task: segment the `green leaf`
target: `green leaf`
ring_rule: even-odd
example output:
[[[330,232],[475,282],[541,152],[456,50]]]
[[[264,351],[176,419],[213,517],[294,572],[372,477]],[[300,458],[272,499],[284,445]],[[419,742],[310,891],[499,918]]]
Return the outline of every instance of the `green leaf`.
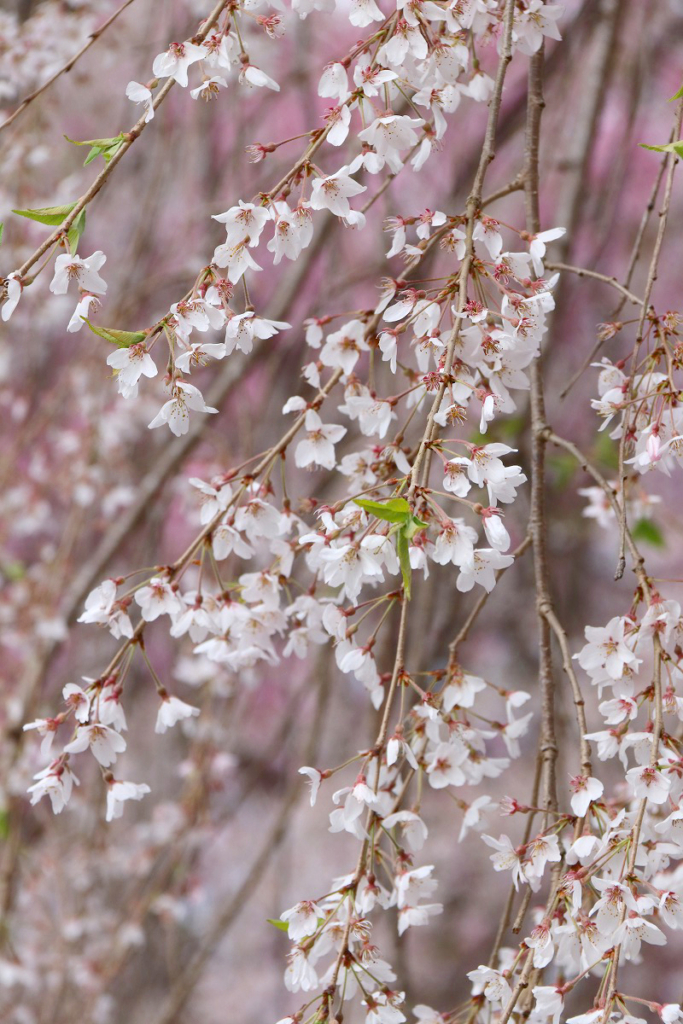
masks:
[[[411,596],[411,568],[409,554],[409,539],[406,535],[405,529],[400,529],[397,535],[397,552],[403,580],[404,589],[404,593],[406,600],[410,600]]]
[[[127,348],[135,344],[142,342],[147,336],[145,332],[132,332],[103,327],[97,327],[92,324],[87,317],[82,318],[93,333],[107,341],[121,348]]]
[[[77,252],[80,239],[85,228],[86,218],[86,211],[84,209],[80,211],[67,234],[68,241],[70,250],[72,254]]]
[[[382,503],[363,499],[355,499],[355,503],[366,511],[379,519],[393,523],[405,524],[409,521],[411,513],[409,504],[405,498],[394,498]]]
[[[91,148],[84,162],[84,167],[101,155],[107,163],[116,153],[124,141],[124,136],[121,132],[118,136],[110,138],[95,139],[80,141],[72,139],[65,135],[64,137],[71,143],[78,146],[90,146]]]
[[[679,156],[683,157],[683,140],[678,140],[678,141],[664,145],[655,146],[644,144],[639,144],[641,148],[644,148],[653,151],[665,153],[673,153]]]
[[[32,209],[20,210],[16,209],[11,212],[49,226],[59,226],[76,205],[76,202],[60,206]]]
[[[632,533],[633,538],[636,542],[640,541],[649,544],[654,547],[662,548],[666,546],[665,538],[658,525],[651,520],[643,518],[638,521],[633,528]]]
[[[277,919],[271,919],[269,917],[266,921],[279,930],[286,932],[288,931],[288,923],[284,921]]]
[[[9,813],[6,808],[5,809],[0,810],[0,840],[6,840],[9,835],[9,825],[10,827]]]
[[[429,525],[413,515],[408,523],[407,523],[402,527],[401,532],[405,534],[406,538],[410,540],[421,530],[427,527]]]
[[[683,85],[671,98],[670,96],[669,102],[670,102],[683,98]]]
[[[0,222],[0,242],[2,242],[2,240],[4,232],[4,223]]]
[[[396,533],[397,552],[403,580],[405,597],[410,601],[411,591],[411,570],[409,554],[409,544],[413,536],[428,525],[412,514],[409,503],[405,498],[397,497],[381,503],[369,500],[354,499],[356,504],[379,519],[398,524],[398,530],[391,530],[389,535]]]

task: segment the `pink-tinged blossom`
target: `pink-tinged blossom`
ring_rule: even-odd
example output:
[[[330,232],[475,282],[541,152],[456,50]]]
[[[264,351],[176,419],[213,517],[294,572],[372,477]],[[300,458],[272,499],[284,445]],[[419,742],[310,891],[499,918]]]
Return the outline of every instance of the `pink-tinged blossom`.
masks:
[[[334,424],[324,424],[317,413],[313,410],[308,410],[305,417],[305,428],[308,436],[299,442],[295,451],[295,461],[296,465],[303,468],[313,465],[318,465],[329,470],[333,469],[336,463],[335,446],[347,432],[345,427]]]
[[[507,1005],[512,998],[512,991],[507,980],[500,971],[483,965],[474,970],[468,972],[467,976],[473,984],[472,994],[476,996],[482,994],[494,1007]]]
[[[83,724],[88,721],[90,714],[90,697],[85,693],[81,687],[73,683],[69,683],[64,686],[62,694],[67,705],[73,710],[76,721]]]
[[[122,691],[115,679],[112,683],[104,686],[95,703],[100,721],[120,732],[127,730],[126,716],[120,699]],[[91,683],[95,681],[84,677],[84,681]]]
[[[584,670],[593,677],[599,677],[603,672],[612,680],[618,680],[622,677],[627,666],[637,667],[639,661],[627,643],[625,630],[626,620],[621,617],[614,617],[603,627],[585,627],[585,636],[588,642],[576,657]]]
[[[289,992],[310,991],[318,986],[318,978],[315,970],[309,960],[306,950],[296,946],[288,956],[288,965],[285,972],[284,979],[285,986]]]
[[[462,743],[447,742],[438,744],[432,754],[427,767],[427,773],[430,785],[437,790],[450,785],[457,786],[464,785],[467,780],[461,766],[467,758],[467,750]]]
[[[639,957],[642,941],[653,945],[664,946],[667,941],[665,934],[653,923],[638,915],[632,916],[628,915],[614,932],[613,942],[620,945],[624,958],[628,960],[634,960]]]
[[[524,944],[532,951],[532,960],[535,968],[542,969],[552,961],[555,952],[555,948],[548,921],[543,919],[532,931],[531,935],[524,940]],[[531,876],[530,880],[532,891],[537,891],[540,887],[540,881]]]
[[[524,873],[533,890],[538,891],[547,863],[557,863],[562,859],[557,835],[540,835],[528,842],[524,867]]]
[[[163,734],[180,721],[200,715],[199,709],[188,704],[175,697],[164,696],[158,711],[155,727],[155,733],[159,734]]]
[[[638,909],[637,903],[629,888],[621,883],[608,878],[594,877],[592,881],[593,885],[602,895],[591,908],[590,915],[595,917],[595,921],[600,933],[611,938],[625,911],[636,913]]]
[[[5,323],[9,320],[17,306],[22,294],[22,285],[16,272],[12,272],[8,276],[5,282],[6,290],[6,296],[1,308],[0,313],[1,318]]]
[[[477,693],[483,691],[486,687],[485,681],[478,677],[458,671],[452,676],[442,693],[442,706],[447,713],[455,707],[468,708],[473,707]]]
[[[481,241],[487,250],[489,255],[493,260],[497,260],[502,251],[503,243],[502,235],[498,229],[499,225],[495,220],[486,217],[476,221],[473,233],[473,237],[475,241]],[[488,76],[475,75],[474,81]]]
[[[250,559],[255,553],[242,537],[238,530],[226,523],[221,523],[214,529],[212,536],[212,547],[214,556],[218,561],[222,561],[234,552],[236,556],[242,559]]]
[[[398,761],[399,756],[403,755],[414,770],[418,771],[418,765],[411,747],[404,739],[402,734],[396,733],[388,740],[386,753],[387,765],[390,767]]]
[[[153,96],[151,91],[145,86],[135,81],[130,81],[126,88],[126,97],[133,102],[137,104],[142,104],[144,109],[144,122],[149,123],[154,117],[155,113],[153,103]]]
[[[233,501],[233,491],[229,484],[218,482],[215,487],[196,477],[191,477],[188,482],[202,494],[201,502],[200,521],[204,526],[220,513],[226,511]]]
[[[94,623],[108,626],[113,636],[117,639],[123,637],[132,638],[133,628],[129,618],[122,606],[117,600],[117,587],[114,580],[108,579],[90,592],[85,602],[84,610],[77,622],[88,623]]]
[[[351,320],[338,330],[327,337],[320,354],[320,360],[324,365],[334,369],[341,369],[348,376],[353,370],[362,352],[368,351],[369,347],[365,338],[365,327],[359,320]]]
[[[511,870],[513,883],[516,890],[520,880],[524,881],[525,877],[522,867],[520,856],[513,846],[508,836],[502,834],[498,840],[484,833],[482,838],[486,844],[496,851],[490,857],[495,872]]]
[[[398,76],[395,72],[383,69],[373,64],[368,56],[361,56],[354,68],[354,84],[367,97],[377,96],[383,86],[392,81],[396,80]]]
[[[538,277],[542,277],[544,272],[543,259],[546,253],[546,243],[556,240],[564,236],[566,229],[562,228],[554,228],[539,233],[533,236],[529,240],[529,249],[535,272]]]
[[[53,813],[58,814],[64,809],[72,794],[74,784],[79,785],[79,781],[67,763],[60,759],[33,776],[37,781],[27,789],[31,796],[31,804],[35,806],[46,794],[50,799]]]
[[[458,842],[462,842],[470,830],[474,829],[478,831],[485,827],[487,814],[494,806],[493,802],[488,795],[484,795],[477,798],[466,808],[458,838]]]
[[[92,306],[96,310],[100,304],[99,300],[96,295],[86,294],[79,300],[66,328],[68,333],[75,333],[79,331],[83,328],[85,321],[92,313]]]
[[[506,568],[513,564],[514,558],[510,555],[506,555],[495,549],[482,549],[473,550],[470,556],[464,560],[460,566],[460,572],[456,582],[457,589],[462,592],[466,592],[472,589],[476,582],[489,592],[494,588],[496,581],[496,572]]]
[[[635,700],[628,696],[623,696],[602,702],[599,706],[599,710],[605,719],[605,724],[610,725],[618,725],[627,720],[632,721],[638,716],[638,706]]]
[[[366,1007],[367,1011],[364,1024],[401,1024],[408,1019],[398,1006],[402,1001],[403,997],[401,993],[378,991],[366,997],[362,1004]],[[363,0],[356,0],[356,2],[363,2]]]
[[[403,844],[411,852],[417,852],[422,849],[428,836],[428,830],[426,824],[416,813],[409,811],[397,811],[384,819],[383,826],[388,829],[399,826]]]
[[[332,145],[337,147],[342,145],[348,136],[350,128],[351,118],[351,111],[347,105],[330,108],[326,113],[325,118],[327,129],[326,141]]]
[[[213,255],[213,261],[219,268],[227,268],[228,278],[231,284],[236,284],[248,270],[260,271],[262,268],[258,265],[249,252],[247,247],[249,243],[243,241],[232,245],[227,242],[217,247]]]
[[[150,379],[158,374],[157,366],[142,343],[125,348],[116,348],[107,358],[107,363],[115,371],[119,392],[124,398],[135,397],[137,393],[137,387],[139,379],[143,375]]]
[[[182,612],[183,608],[181,600],[169,582],[161,577],[155,577],[150,580],[149,584],[135,591],[135,601],[140,606],[143,619],[148,622],[154,621],[161,615],[165,614],[173,616]]]
[[[499,551],[504,552],[508,550],[511,542],[509,534],[502,521],[502,514],[498,509],[492,508],[486,508],[481,512],[486,537],[491,547]]]
[[[81,289],[97,295],[107,293],[107,284],[100,276],[98,272],[106,261],[107,257],[102,251],[98,250],[88,257],[82,259],[80,256],[63,253],[56,257],[54,274],[50,286],[50,291],[57,295],[66,294],[71,281],[75,281]]]
[[[348,217],[351,211],[349,203],[349,199],[366,191],[366,187],[359,184],[346,174],[348,167],[342,167],[338,172],[325,178],[317,178],[313,180],[311,190],[310,205],[313,210],[327,209],[338,217]]]
[[[297,942],[314,934],[318,929],[318,918],[324,919],[325,915],[319,906],[310,900],[306,900],[298,903],[293,907],[283,912],[279,919],[288,924],[288,935],[291,941]]]
[[[663,644],[667,644],[671,638],[673,631],[678,627],[681,617],[681,606],[679,602],[674,600],[653,600],[639,623],[638,641],[639,645],[645,637],[652,638],[656,633],[660,638]]]
[[[180,87],[188,87],[188,67],[206,56],[206,50],[201,46],[188,42],[183,43],[172,43],[168,50],[158,55],[153,62],[153,75],[158,78],[173,78]]]
[[[276,92],[280,91],[280,85],[263,71],[255,66],[248,63],[241,69],[239,79],[240,83],[260,88],[264,87]]]
[[[270,211],[264,207],[258,207],[253,204],[244,202],[240,200],[237,206],[232,207],[222,214],[213,215],[213,219],[225,225],[228,245],[234,246],[245,241],[251,247],[257,246],[266,223],[272,219]]]
[[[362,434],[366,436],[377,436],[381,438],[385,437],[392,421],[396,417],[389,402],[379,400],[371,394],[370,390],[364,387],[347,387],[345,394],[345,403],[339,406],[340,411],[357,421]]]
[[[552,986],[535,986],[532,991],[535,1001],[533,1016],[534,1020],[543,1021],[551,1020],[553,1024],[559,1024],[563,1009],[563,996],[561,991]]]
[[[301,204],[294,210],[290,209],[286,202],[280,201],[275,206],[275,220],[274,233],[267,245],[267,249],[274,254],[273,264],[278,265],[284,257],[295,261],[308,245],[312,237],[312,226],[310,212],[307,206]]]
[[[366,161],[366,167],[370,173],[377,173],[386,162],[392,172],[397,173],[403,165],[399,154],[417,144],[419,137],[416,130],[425,124],[421,118],[393,114],[378,118],[358,134],[358,138],[374,148],[376,155],[376,160]]]
[[[346,787],[333,795],[333,802],[338,805],[343,798],[343,805],[330,813],[330,822],[329,831],[333,833],[344,831],[349,832],[361,841],[367,836],[361,817],[366,809],[366,803],[357,797],[351,787]]]
[[[368,26],[374,21],[382,21],[385,17],[374,0],[351,0],[351,8],[348,16],[351,24],[356,27],[363,28]]]
[[[147,784],[138,784],[127,781],[118,781],[114,780],[108,784],[106,819],[109,822],[123,815],[124,805],[127,800],[139,801],[151,790]]]
[[[460,567],[471,562],[477,537],[476,531],[465,524],[463,520],[457,519],[445,523],[436,541],[432,556],[433,561],[441,565],[453,564]]]
[[[305,766],[298,769],[299,773],[307,777],[310,787],[310,805],[312,808],[315,804],[320,785],[323,777],[320,771],[311,767]]]
[[[570,803],[573,813],[579,817],[585,816],[591,803],[600,799],[604,791],[604,784],[598,779],[582,775],[579,775],[570,779],[570,787],[573,793]]]
[[[123,752],[127,745],[125,740],[116,730],[100,723],[94,723],[90,725],[78,725],[75,738],[63,748],[65,753],[80,753],[90,749],[98,762],[104,767],[108,767],[115,763],[118,754]]]
[[[318,88],[318,96],[325,98],[329,97],[337,99],[340,104],[345,102],[349,95],[347,72],[341,63],[333,63],[326,66],[319,81]]]
[[[288,322],[276,321],[256,316],[251,310],[231,316],[228,320],[225,333],[225,352],[229,355],[237,348],[246,355],[252,351],[254,339],[266,340],[272,337],[280,331],[292,327]]]
[[[177,436],[181,436],[189,430],[189,410],[198,411],[215,415],[219,410],[207,406],[201,393],[197,388],[183,381],[176,380],[173,386],[173,393],[174,397],[164,404],[159,412],[147,426],[151,429],[167,424],[173,433]]]
[[[664,1024],[678,1024],[683,1018],[683,1010],[679,1004],[665,1004],[657,1006],[657,1011]]]
[[[399,908],[409,905],[415,905],[422,899],[432,895],[438,885],[437,881],[431,877],[434,867],[430,865],[402,872],[396,876],[395,883],[397,894],[397,904]]]
[[[657,805],[665,803],[668,798],[671,787],[671,780],[659,770],[659,766],[632,767],[625,775],[632,789],[634,796],[638,799],[646,799]]]
[[[59,719],[39,719],[23,724],[23,732],[36,730],[38,734],[42,739],[40,748],[40,752],[43,757],[47,757],[51,751],[56,732],[59,726]]]
[[[204,80],[201,85],[191,90],[190,93],[191,98],[196,99],[201,98],[207,101],[216,98],[221,88],[227,88],[228,83],[223,76],[217,75]]]

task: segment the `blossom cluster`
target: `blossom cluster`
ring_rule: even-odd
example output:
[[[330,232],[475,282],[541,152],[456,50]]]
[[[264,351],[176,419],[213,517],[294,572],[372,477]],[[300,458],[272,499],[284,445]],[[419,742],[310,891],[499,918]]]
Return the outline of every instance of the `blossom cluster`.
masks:
[[[416,176],[437,156],[462,104],[479,103],[494,130],[510,59],[527,62],[559,34],[560,7],[540,0],[351,1],[342,12],[365,36],[321,70],[317,97],[331,101],[324,123],[288,140],[248,147],[254,163],[303,137],[306,146],[270,190],[230,198],[213,218],[226,233],[189,288],[149,327],[131,332],[99,323],[107,287],[103,249],[85,255],[75,206],[19,212],[50,226],[56,216],[65,226],[34,258],[5,276],[1,319],[7,323],[52,258],[51,296],[77,298],[65,332],[89,330],[113,348],[106,358],[121,399],[138,406],[163,364],[167,397],[147,427],[168,427],[174,439],[190,432],[192,413],[218,414],[198,385],[216,364],[264,358],[279,346],[301,358],[300,384],[283,404],[280,436],[266,451],[189,483],[197,500],[195,537],[176,561],[102,579],[88,594],[78,620],[117,641],[116,652],[100,673],[63,685],[61,710],[22,724],[41,738],[42,766],[28,788],[32,806],[47,797],[55,814],[79,804],[75,789],[93,768],[102,776],[106,820],[112,823],[152,791],[148,782],[131,782],[123,768],[136,669],[142,668],[157,696],[155,734],[198,728],[203,712],[175,695],[146,638],[163,627],[186,655],[186,679],[209,679],[218,667],[237,689],[267,669],[311,661],[327,647],[348,690],[364,692],[379,721],[373,744],[349,750],[342,765],[301,765],[316,815],[325,797],[325,823],[354,850],[351,866],[320,891],[306,891],[273,922],[291,941],[284,978],[286,990],[304,1001],[284,1022],[322,1024],[360,1011],[367,1024],[401,1024],[411,1011],[420,1024],[453,1021],[462,1013],[408,1005],[397,970],[374,940],[384,911],[400,936],[444,913],[428,842],[437,798],[459,809],[459,841],[473,842],[522,897],[517,948],[497,944],[490,961],[468,971],[473,987],[462,1018],[472,1022],[565,1020],[565,1000],[579,984],[585,1005],[569,1024],[634,1024],[616,970],[683,925],[683,752],[681,748],[683,623],[680,603],[662,595],[644,566],[628,522],[648,517],[657,500],[641,483],[651,469],[668,474],[683,453],[677,374],[681,367],[676,314],[644,313],[632,362],[602,359],[593,408],[619,445],[620,479],[613,485],[594,471],[587,515],[620,532],[638,578],[630,606],[604,626],[586,627],[584,648],[563,660],[578,711],[580,763],[572,768],[564,804],[551,791],[553,744],[542,722],[534,799],[493,799],[487,790],[528,747],[536,722],[530,689],[513,689],[461,655],[459,633],[441,661],[417,659],[406,640],[408,618],[435,577],[482,604],[530,543],[527,537],[510,512],[529,503],[529,454],[512,446],[504,429],[538,397],[539,358],[549,336],[558,282],[547,248],[565,238],[565,227],[533,228],[528,218],[513,225],[495,217],[495,201],[520,190],[518,179],[488,199],[482,189],[489,151],[464,209],[396,209],[386,222],[388,271],[370,303],[337,313],[332,292],[325,312],[294,323],[268,317],[265,303],[251,301],[262,265],[300,261],[332,217],[363,241],[373,204],[398,174]],[[220,3],[191,37],[155,56],[148,83],[130,81],[125,95],[142,110],[132,132],[90,142],[114,168],[143,132],[158,130],[161,104],[173,84],[197,100],[281,85],[260,66],[290,23],[281,3]],[[293,15],[327,22],[335,0],[292,0]],[[667,1024],[683,1020],[679,1005],[634,997]],[[500,820],[516,816],[527,822],[521,841]],[[551,427],[533,420],[534,440],[552,441]],[[539,590],[538,616],[553,625],[552,609]],[[257,31],[267,36],[262,60],[253,64]],[[616,763],[595,774],[592,759]]]

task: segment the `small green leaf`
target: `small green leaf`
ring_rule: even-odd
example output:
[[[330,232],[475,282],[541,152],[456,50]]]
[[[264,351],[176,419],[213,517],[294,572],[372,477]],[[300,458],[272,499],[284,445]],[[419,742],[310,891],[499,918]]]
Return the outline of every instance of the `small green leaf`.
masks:
[[[678,140],[678,141],[664,145],[655,146],[644,144],[639,144],[641,148],[644,148],[653,151],[665,153],[669,153],[670,152],[683,157],[683,140]]]
[[[10,827],[9,813],[6,808],[5,809],[0,810],[0,840],[6,840],[9,835],[9,825]]]
[[[405,498],[397,497],[381,503],[369,500],[355,499],[356,504],[379,519],[398,524],[398,530],[391,530],[390,534],[396,533],[396,547],[403,580],[405,598],[410,601],[411,593],[411,570],[409,554],[410,540],[415,534],[428,525],[412,514],[409,503]]]
[[[0,223],[0,242],[2,242],[2,240],[4,232],[4,223]]]
[[[80,211],[68,232],[67,237],[70,250],[72,254],[77,252],[79,242],[85,228],[86,218],[86,211],[84,209]]]
[[[65,135],[64,137],[71,143],[78,146],[90,146],[91,148],[84,162],[85,167],[98,156],[102,156],[107,163],[116,153],[124,141],[124,137],[122,133],[115,137],[111,138],[95,139],[80,141],[72,139]]]
[[[93,333],[107,341],[121,348],[127,348],[144,341],[147,335],[144,331],[132,332],[103,327],[97,327],[92,324],[87,317],[83,317],[83,319]]]
[[[666,546],[665,538],[658,525],[651,520],[643,518],[638,521],[633,528],[632,533],[633,538],[636,542],[640,541],[649,544],[654,547],[662,548]]]
[[[34,209],[20,210],[16,209],[11,212],[49,226],[56,226],[60,225],[76,205],[76,201],[72,203],[58,206]]]
[[[683,85],[671,98],[670,96],[669,102],[670,102],[683,98]]]
[[[404,589],[404,593],[406,600],[410,600],[411,596],[411,569],[409,553],[409,540],[405,533],[405,529],[400,529],[397,535],[397,553],[403,581]]]
[[[288,923],[284,921],[277,919],[270,919],[270,918],[266,921],[279,930],[286,932],[288,931]]]
[[[405,534],[406,538],[410,540],[421,530],[427,527],[429,525],[413,515],[408,523],[407,523],[402,527],[401,532]]]
[[[382,503],[363,499],[355,499],[355,503],[369,513],[379,519],[393,523],[405,524],[409,521],[411,513],[409,504],[405,498],[395,498]]]

